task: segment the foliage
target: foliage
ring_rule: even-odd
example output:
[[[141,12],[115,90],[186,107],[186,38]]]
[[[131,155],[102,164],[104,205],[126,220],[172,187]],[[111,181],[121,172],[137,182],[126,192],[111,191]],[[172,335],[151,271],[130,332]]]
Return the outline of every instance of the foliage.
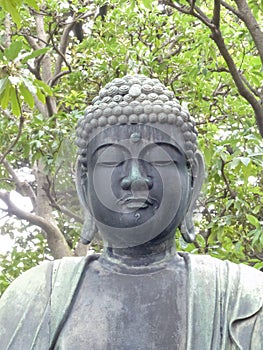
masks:
[[[101,87],[115,77],[137,72],[158,78],[171,89],[182,103],[187,103],[191,114],[195,117],[200,135],[199,141],[207,166],[207,179],[198,206],[196,223],[198,234],[196,244],[185,244],[178,236],[177,243],[178,248],[195,253],[203,253],[238,262],[242,262],[262,268],[263,233],[262,228],[262,163],[263,145],[257,129],[260,125],[254,106],[242,93],[217,42],[218,37],[213,37],[213,27],[200,16],[201,11],[206,17],[216,19],[212,2],[193,2],[197,8],[190,8],[189,1],[125,1],[119,0],[109,1],[107,16],[101,16],[99,9],[103,2],[48,0],[44,2],[32,0],[9,1],[1,0],[0,5],[3,9],[1,13],[0,66],[0,132],[1,136],[0,161],[0,197],[8,206],[8,214],[21,219],[16,209],[7,196],[12,189],[31,199],[33,209],[29,216],[27,211],[22,218],[32,225],[40,225],[42,218],[47,218],[53,227],[41,228],[40,235],[45,236],[52,255],[58,257],[71,254],[77,247],[77,239],[82,221],[74,187],[74,128],[85,107],[98,92]],[[262,96],[263,71],[260,51],[245,22],[240,19],[235,2],[230,1],[220,8],[220,31],[229,54],[245,87],[253,95],[256,105]],[[8,263],[5,257],[1,264],[8,278],[3,281],[4,285],[19,273],[18,259],[25,259],[14,250],[15,257]],[[262,9],[258,1],[252,0],[249,5],[255,20],[262,21]],[[39,250],[31,251],[23,248],[21,254],[32,255],[32,262],[27,267],[35,264],[45,257]],[[30,181],[17,175],[22,168],[27,168],[33,177]],[[63,249],[53,244],[54,231]]]
[[[9,284],[17,277],[23,272],[29,269],[33,266],[39,264],[42,260],[47,259],[52,259],[48,248],[47,243],[43,236],[38,231],[28,227],[28,225],[23,222],[19,222],[19,231],[18,228],[16,234],[17,235],[13,236],[14,240],[12,250],[5,253],[0,254],[1,263],[0,272],[0,296]],[[5,227],[9,229],[9,223],[5,221]],[[14,235],[14,227],[12,232]],[[1,234],[5,234],[2,231]]]

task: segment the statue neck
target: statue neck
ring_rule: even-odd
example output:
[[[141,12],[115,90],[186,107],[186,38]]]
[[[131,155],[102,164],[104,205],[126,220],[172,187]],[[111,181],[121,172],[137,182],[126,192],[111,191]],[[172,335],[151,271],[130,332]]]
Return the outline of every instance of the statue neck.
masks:
[[[176,256],[176,252],[174,242],[174,236],[173,234],[165,240],[154,240],[139,246],[126,248],[119,248],[105,247],[102,256],[102,260],[113,265],[117,265],[122,266],[127,268],[146,267],[157,267],[169,262],[172,258]]]

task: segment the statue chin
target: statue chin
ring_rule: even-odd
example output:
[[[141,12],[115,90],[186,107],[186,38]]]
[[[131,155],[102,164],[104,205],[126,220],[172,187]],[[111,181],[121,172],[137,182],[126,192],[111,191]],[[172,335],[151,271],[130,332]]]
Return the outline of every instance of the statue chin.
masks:
[[[160,216],[157,212],[156,216],[151,218],[142,224],[139,224],[136,226],[119,228],[106,225],[98,221],[96,225],[97,226],[103,240],[106,246],[116,248],[129,248],[142,245],[149,242],[153,242],[162,240],[166,240],[170,235],[175,230],[178,225],[176,217],[171,219],[171,223],[167,226],[162,226],[165,224],[160,220]]]

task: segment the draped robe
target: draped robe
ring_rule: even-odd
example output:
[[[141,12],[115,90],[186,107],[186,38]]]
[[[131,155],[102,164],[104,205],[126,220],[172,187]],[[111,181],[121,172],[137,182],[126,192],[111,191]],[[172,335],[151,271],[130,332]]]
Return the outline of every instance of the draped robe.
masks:
[[[186,345],[185,350],[220,350],[240,349],[245,350],[263,350],[263,273],[245,265],[239,265],[207,256],[191,255],[183,253],[181,255],[185,261],[185,269],[188,281],[185,293],[187,300],[187,318]],[[64,348],[56,345],[63,334],[62,329],[72,308],[73,298],[80,286],[82,277],[85,270],[93,261],[98,259],[98,255],[93,255],[83,258],[66,258],[52,262],[48,262],[31,269],[15,280],[6,291],[0,300],[0,350],[64,350]],[[178,349],[171,344],[170,350]],[[96,345],[95,343],[91,348],[97,350]],[[144,348],[147,350],[147,343]]]

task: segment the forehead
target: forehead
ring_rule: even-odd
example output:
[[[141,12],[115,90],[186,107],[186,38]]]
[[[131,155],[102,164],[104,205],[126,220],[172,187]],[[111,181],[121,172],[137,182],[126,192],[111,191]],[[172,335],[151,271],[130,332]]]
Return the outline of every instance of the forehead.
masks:
[[[101,130],[97,130],[97,133],[91,139],[88,145],[88,150],[92,152],[92,153],[104,145],[111,144],[123,144],[130,145],[131,147],[139,145],[143,146],[150,144],[157,144],[162,143],[169,144],[179,149],[183,152],[183,148],[184,142],[180,131],[175,132],[171,133],[171,126],[157,125],[155,124],[154,126],[142,124],[136,124],[132,125],[115,125]]]

